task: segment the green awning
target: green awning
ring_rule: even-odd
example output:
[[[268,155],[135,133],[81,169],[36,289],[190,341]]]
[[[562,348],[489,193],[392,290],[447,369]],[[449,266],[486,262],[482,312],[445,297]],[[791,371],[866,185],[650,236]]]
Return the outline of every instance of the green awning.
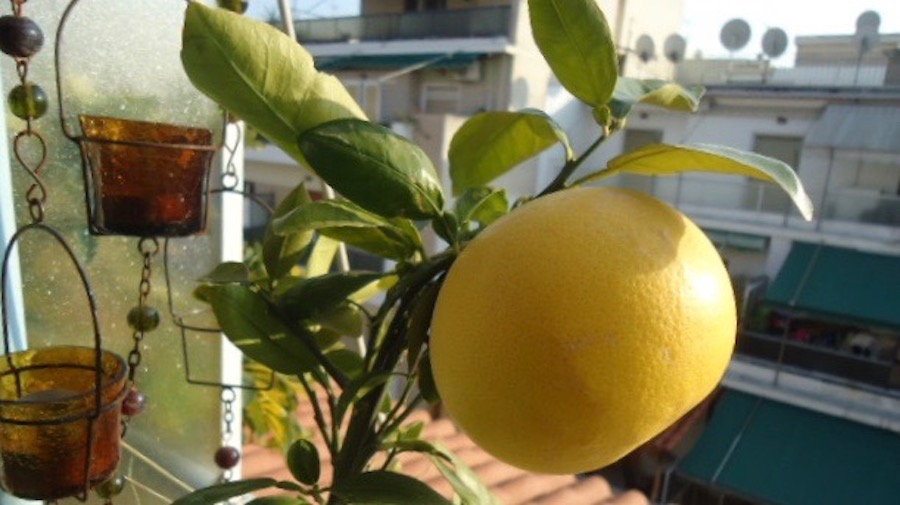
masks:
[[[321,57],[316,58],[316,66],[319,70],[326,71],[355,70],[387,70],[400,69],[420,65],[431,68],[442,69],[461,69],[467,67],[475,62],[485,54],[481,53],[461,53],[398,54],[390,55],[356,55]]]
[[[779,273],[770,287],[766,297],[768,301],[805,311],[843,318],[862,323],[896,328],[900,328],[900,256],[887,256],[822,245],[795,242]]]
[[[677,471],[683,476],[726,492],[764,502],[780,504],[878,504],[897,503],[900,496],[900,434],[736,391],[726,390],[717,404],[711,421],[692,450],[678,465]]]

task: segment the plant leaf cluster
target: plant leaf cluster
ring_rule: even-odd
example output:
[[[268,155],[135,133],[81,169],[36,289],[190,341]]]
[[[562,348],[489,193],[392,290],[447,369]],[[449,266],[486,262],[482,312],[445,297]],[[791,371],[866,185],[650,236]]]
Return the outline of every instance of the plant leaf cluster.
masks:
[[[421,439],[421,426],[405,424],[412,410],[440,398],[431,376],[428,343],[431,315],[444,275],[467,242],[511,210],[506,191],[490,186],[496,179],[557,145],[565,154],[558,176],[536,197],[620,173],[663,175],[699,170],[754,177],[777,184],[788,193],[804,216],[811,217],[812,206],[792,168],[776,160],[719,146],[657,144],[615,157],[603,168],[586,167],[594,150],[624,126],[629,112],[640,103],[681,111],[697,110],[703,90],[660,80],[642,80],[618,76],[617,54],[606,19],[593,0],[529,0],[532,29],[539,50],[563,87],[593,111],[600,135],[585,152],[576,152],[562,127],[540,110],[483,112],[468,119],[454,135],[447,153],[454,200],[450,206],[434,166],[421,147],[389,129],[369,122],[336,78],[316,70],[310,53],[271,26],[189,1],[185,22],[182,55],[184,67],[194,85],[331,185],[342,196],[333,200],[313,200],[301,184],[277,207],[267,228],[258,263],[221,265],[201,280],[195,294],[211,305],[226,336],[251,359],[297,381],[314,407],[318,446],[309,434],[287,443],[286,463],[297,482],[257,479],[216,485],[181,498],[176,504],[208,504],[273,486],[288,493],[285,497],[256,499],[256,504],[355,503],[451,503],[422,483],[395,470],[396,454],[413,450],[428,456],[455,489],[457,503],[494,503],[493,498],[474,473],[448,451]],[[331,264],[340,242],[392,262],[388,272],[332,271]],[[424,247],[423,232],[428,227],[449,245],[443,252],[432,253]],[[323,481],[320,448],[325,447],[332,465],[330,479]],[[348,347],[346,337],[359,338],[363,345]],[[366,298],[379,293],[379,303],[365,305]],[[573,182],[573,174],[580,168],[585,175]]]

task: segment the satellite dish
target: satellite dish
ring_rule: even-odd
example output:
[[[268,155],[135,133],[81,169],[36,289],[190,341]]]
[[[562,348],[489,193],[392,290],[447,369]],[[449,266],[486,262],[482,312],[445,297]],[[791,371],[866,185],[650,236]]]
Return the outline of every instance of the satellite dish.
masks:
[[[645,63],[655,58],[655,45],[653,40],[649,35],[643,34],[637,40],[635,46],[635,51],[642,62]]]
[[[788,43],[788,37],[785,31],[779,28],[770,28],[765,33],[762,40],[762,47],[764,54],[773,59],[782,55],[786,50]]]
[[[873,33],[877,33],[881,22],[879,14],[873,11],[866,11],[859,15],[856,21],[856,34]]]
[[[669,61],[676,64],[683,60],[686,47],[686,41],[680,34],[671,34],[666,39],[664,43],[664,48],[663,48],[665,56]]]
[[[858,46],[860,54],[865,54],[878,44],[880,39],[879,30],[881,20],[879,14],[873,11],[866,11],[859,15],[856,21],[856,32],[855,36]]]
[[[720,33],[720,40],[724,47],[731,51],[736,51],[744,47],[749,41],[751,34],[751,29],[749,24],[743,19],[732,19],[723,26]]]

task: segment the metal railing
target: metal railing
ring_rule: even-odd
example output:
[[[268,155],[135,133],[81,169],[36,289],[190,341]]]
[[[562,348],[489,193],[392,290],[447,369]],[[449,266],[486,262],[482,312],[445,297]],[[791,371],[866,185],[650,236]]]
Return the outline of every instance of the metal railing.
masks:
[[[900,226],[900,197],[893,195],[887,195],[874,191],[849,189],[827,194],[823,211],[823,218],[832,220],[893,226]]]
[[[744,330],[738,337],[735,351],[739,355],[777,364],[779,360],[782,367],[821,378],[827,377],[855,383],[881,390],[900,391],[900,365],[855,355],[849,352],[760,332]]]
[[[295,22],[297,37],[302,43],[336,42],[352,40],[367,41],[449,38],[506,37],[510,34],[511,7],[507,6],[492,7],[374,15],[325,19],[300,20]]]

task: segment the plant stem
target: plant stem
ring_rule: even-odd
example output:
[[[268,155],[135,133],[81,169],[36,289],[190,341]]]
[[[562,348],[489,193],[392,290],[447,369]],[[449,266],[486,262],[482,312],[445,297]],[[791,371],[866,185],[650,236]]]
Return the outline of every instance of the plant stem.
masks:
[[[541,197],[564,188],[567,180],[588,157],[604,142],[608,134],[604,131],[588,148],[581,156],[567,162],[563,167],[555,179],[536,196]]]
[[[417,266],[405,275],[389,291],[384,302],[375,318],[375,324],[372,329],[373,334],[381,332],[383,325],[387,322],[387,329],[383,340],[379,346],[370,348],[367,358],[371,364],[367,368],[369,374],[389,373],[395,368],[403,352],[410,308],[421,290],[436,276],[447,270],[455,259],[455,255],[445,253]],[[337,457],[333,459],[333,486],[337,486],[343,480],[364,470],[366,465],[378,449],[379,437],[375,430],[377,413],[387,384],[381,384],[354,403],[345,438]],[[329,503],[339,504],[340,500],[333,496]],[[385,320],[389,314],[393,314],[389,322]]]
[[[320,404],[316,393],[312,388],[306,379],[303,374],[298,374],[298,379],[303,388],[306,393],[313,408],[314,418],[317,425],[327,446],[332,459],[337,455],[337,449],[336,440],[331,436]]]

